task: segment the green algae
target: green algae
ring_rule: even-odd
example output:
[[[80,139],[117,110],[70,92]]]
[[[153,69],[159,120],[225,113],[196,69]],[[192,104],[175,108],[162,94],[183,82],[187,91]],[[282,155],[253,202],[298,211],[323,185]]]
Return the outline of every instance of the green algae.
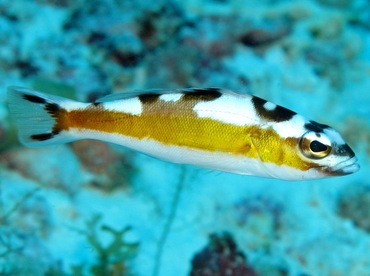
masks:
[[[78,231],[83,235],[84,235],[88,243],[96,254],[96,258],[94,263],[90,265],[79,264],[71,267],[72,275],[78,276],[83,275],[85,270],[88,270],[91,275],[131,275],[132,273],[130,266],[130,262],[134,259],[137,253],[139,246],[139,242],[130,242],[126,241],[126,235],[132,230],[131,226],[125,226],[121,229],[117,230],[107,225],[103,225],[98,229],[101,231],[97,231],[97,229],[101,219],[101,215],[94,215],[91,220],[86,223],[86,230]],[[99,237],[102,232],[108,233],[113,238],[107,245],[103,245]]]

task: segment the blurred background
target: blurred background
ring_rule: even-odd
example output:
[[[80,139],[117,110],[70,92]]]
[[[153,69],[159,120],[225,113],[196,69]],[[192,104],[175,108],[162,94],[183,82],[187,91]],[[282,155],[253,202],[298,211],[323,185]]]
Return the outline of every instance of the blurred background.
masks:
[[[225,275],[227,270],[233,275],[370,275],[370,181],[368,177],[370,170],[370,2],[362,0],[274,0],[189,0],[185,1],[111,0],[0,0],[0,275]],[[235,175],[163,162],[129,150],[97,141],[80,141],[69,144],[35,149],[24,148],[19,143],[6,104],[6,88],[11,85],[23,86],[82,101],[92,101],[108,94],[141,89],[199,87],[221,87],[262,97],[339,130],[360,159],[361,171],[350,176],[312,181],[292,182]]]

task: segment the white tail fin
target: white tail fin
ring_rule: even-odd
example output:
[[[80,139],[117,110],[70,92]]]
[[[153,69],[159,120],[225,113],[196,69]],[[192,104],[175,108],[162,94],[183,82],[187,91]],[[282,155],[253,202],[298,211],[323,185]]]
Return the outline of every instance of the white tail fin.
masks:
[[[19,138],[21,143],[26,146],[35,147],[60,143],[64,143],[80,139],[77,137],[73,137],[66,131],[62,131],[57,129],[58,112],[65,109],[66,106],[73,104],[74,106],[83,104],[68,99],[52,95],[42,93],[25,88],[19,87],[8,87],[8,96],[9,110],[17,125]]]

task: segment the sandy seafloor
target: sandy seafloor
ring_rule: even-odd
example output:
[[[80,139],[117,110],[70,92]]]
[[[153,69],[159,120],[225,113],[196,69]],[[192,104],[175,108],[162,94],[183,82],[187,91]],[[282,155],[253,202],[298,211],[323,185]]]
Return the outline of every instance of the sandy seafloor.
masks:
[[[370,5],[368,1],[331,0],[291,1],[193,0],[177,2],[173,1],[45,0],[0,0],[0,275],[165,275],[285,275],[370,275]],[[84,141],[35,149],[20,146],[6,106],[6,87],[10,85],[20,85],[84,101],[91,101],[108,94],[136,89],[196,87],[222,87],[259,96],[292,109],[305,116],[337,128],[353,148],[359,159],[361,170],[353,175],[314,181],[292,182],[235,175],[187,166],[166,163],[120,147],[94,141]]]

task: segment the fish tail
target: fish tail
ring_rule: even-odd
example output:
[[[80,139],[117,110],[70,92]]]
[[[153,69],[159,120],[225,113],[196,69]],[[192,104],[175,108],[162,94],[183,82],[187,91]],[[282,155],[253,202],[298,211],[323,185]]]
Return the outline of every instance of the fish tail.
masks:
[[[63,129],[61,123],[66,114],[68,113],[65,107],[72,104],[77,105],[81,103],[68,99],[52,95],[41,93],[40,92],[20,87],[8,87],[8,104],[11,116],[13,117],[18,129],[19,140],[23,145],[31,147],[40,147],[42,146],[70,142],[79,139]]]

